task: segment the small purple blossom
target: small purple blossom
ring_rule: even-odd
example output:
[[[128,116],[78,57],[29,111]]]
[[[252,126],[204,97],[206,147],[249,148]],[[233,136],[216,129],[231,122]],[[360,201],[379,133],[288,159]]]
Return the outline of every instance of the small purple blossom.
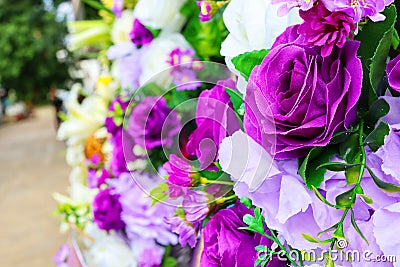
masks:
[[[115,135],[116,134],[118,130],[122,128],[123,117],[127,108],[129,104],[129,101],[125,101],[121,95],[118,95],[112,102],[109,107],[109,114],[113,114],[112,115],[107,117],[105,121],[105,125],[107,130],[111,135]]]
[[[172,146],[174,136],[178,133],[181,127],[181,124],[176,112],[172,110],[167,106],[165,98],[161,97],[146,97],[134,107],[130,115],[129,120],[128,132],[132,137],[134,142],[140,146],[149,150],[159,146]]]
[[[335,46],[342,48],[346,41],[347,37],[353,38],[352,31],[356,30],[356,25],[351,17],[343,12],[329,12],[322,3],[319,3],[312,8],[311,10],[305,11],[300,10],[300,15],[304,22],[298,27],[298,33],[304,37],[304,41],[312,46],[318,46],[322,47],[321,54],[324,57],[329,56]]]
[[[171,154],[169,161],[165,163],[163,167],[167,171],[169,176],[167,181],[169,190],[169,194],[171,198],[176,198],[183,195],[186,195],[188,190],[192,185],[192,179],[190,176],[193,170],[190,164],[184,160],[178,157],[174,154]]]
[[[193,70],[188,68],[182,68],[178,67],[178,69],[173,71],[172,72],[173,78],[174,76],[173,82],[176,87],[177,92],[178,91],[187,90],[195,90],[202,85],[202,82],[197,79],[196,75],[196,71]]]
[[[201,191],[196,191],[190,190],[184,197],[182,204],[183,209],[185,210],[186,216],[186,220],[191,223],[196,224],[201,224],[206,217],[209,212],[209,203],[212,199],[212,196],[205,192]]]
[[[113,5],[111,9],[111,10],[115,15],[117,18],[121,18],[124,6],[124,0],[113,0]]]
[[[133,26],[131,31],[129,34],[129,36],[133,44],[138,45],[145,45],[149,43],[153,40],[153,36],[152,32],[145,27],[138,19],[134,19]]]
[[[209,2],[207,1],[197,1],[196,4],[200,7],[199,20],[202,22],[206,22],[210,20],[211,20],[212,16],[211,11],[211,6]]]
[[[112,177],[111,176],[109,172],[108,172],[106,168],[103,167],[100,171],[93,169],[89,169],[88,174],[88,182],[87,180],[88,187],[92,189],[97,187],[98,188],[103,184],[105,184],[105,180]]]
[[[278,11],[278,15],[281,16],[287,15],[292,8],[298,7],[302,10],[308,10],[312,8],[314,4],[315,0],[271,0],[272,4],[283,4],[279,7]]]
[[[67,267],[69,266],[68,261],[71,251],[71,249],[69,245],[67,244],[63,244],[54,256],[53,258],[53,262],[58,266],[56,267]]]
[[[94,217],[94,221],[100,229],[108,231],[113,230],[118,230],[122,229],[125,225],[121,218],[122,207],[119,201],[119,195],[111,193],[112,188],[108,188],[101,191],[95,196],[92,206]]]
[[[193,63],[194,58],[195,54],[195,51],[192,49],[181,50],[180,48],[175,48],[177,49],[172,50],[169,55],[169,60],[168,58],[167,63],[171,66],[177,66],[181,64],[189,64]]]
[[[177,234],[178,234],[179,238],[178,240],[180,245],[184,248],[187,244],[188,245],[193,248],[196,246],[197,241],[197,237],[198,235],[195,228],[194,229],[194,225],[188,222],[183,218],[173,216],[175,217],[169,217],[165,218],[165,222],[171,227],[171,231]]]
[[[380,14],[385,8],[387,6],[394,2],[394,0],[322,0],[322,3],[326,6],[328,10],[332,11],[341,11],[347,14],[352,17],[355,23],[359,22],[362,19],[368,17],[373,21],[381,21],[385,19],[384,15]]]

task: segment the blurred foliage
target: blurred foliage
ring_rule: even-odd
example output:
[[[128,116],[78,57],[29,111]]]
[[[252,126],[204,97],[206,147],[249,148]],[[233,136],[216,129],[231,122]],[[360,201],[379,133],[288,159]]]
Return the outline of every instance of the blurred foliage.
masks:
[[[68,66],[72,63],[65,47],[65,37],[67,33],[67,29],[64,21],[56,21],[55,9],[51,10],[46,10],[42,1],[38,0],[21,0],[17,1],[9,0],[0,0],[0,30],[1,34],[0,43],[0,84],[7,89],[15,88],[19,99],[39,103],[45,101],[48,93],[51,86],[54,85],[60,88],[65,86],[69,79]],[[56,53],[61,50],[64,52],[62,63],[57,60]],[[61,1],[56,1],[55,5]]]

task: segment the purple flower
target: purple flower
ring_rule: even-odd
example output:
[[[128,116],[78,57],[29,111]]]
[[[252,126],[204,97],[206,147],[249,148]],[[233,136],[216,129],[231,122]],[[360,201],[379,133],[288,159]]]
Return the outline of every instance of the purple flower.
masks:
[[[92,189],[93,188],[99,187],[103,184],[105,184],[105,180],[112,177],[111,176],[109,172],[108,172],[106,168],[103,167],[99,173],[97,170],[93,169],[89,169],[88,174],[88,179],[87,184],[88,182],[88,187]]]
[[[113,5],[111,9],[111,11],[115,14],[117,18],[121,18],[123,10],[124,4],[124,0],[113,0]]]
[[[245,267],[253,267],[258,256],[255,247],[259,245],[263,245],[271,247],[272,241],[259,234],[244,230],[238,228],[244,227],[243,219],[244,215],[249,214],[254,215],[252,210],[247,209],[242,203],[236,201],[236,204],[231,208],[221,210],[214,215],[203,230],[202,235],[204,239],[204,249],[201,256],[201,266],[230,267],[236,266]],[[280,261],[275,257],[264,266],[270,267],[275,266],[286,266],[286,262]]]
[[[209,212],[209,208],[208,204],[212,201],[212,196],[205,192],[201,191],[196,191],[190,190],[184,197],[182,204],[183,208],[185,211],[187,221],[194,224],[201,224],[206,217]]]
[[[53,258],[53,262],[58,266],[56,267],[67,267],[69,266],[68,261],[71,251],[70,246],[66,244],[60,247],[60,248],[54,256]]]
[[[167,171],[169,176],[167,181],[168,183],[169,193],[170,197],[175,198],[180,197],[178,196],[186,195],[188,190],[192,185],[192,178],[190,177],[193,171],[193,170],[190,164],[184,160],[178,157],[174,154],[171,154],[169,161],[165,163],[163,167]]]
[[[200,7],[199,20],[202,22],[206,22],[210,20],[212,16],[211,11],[211,6],[209,2],[207,1],[197,1],[196,4]]]
[[[329,56],[335,46],[342,48],[346,41],[347,37],[353,38],[352,33],[356,28],[356,25],[351,17],[342,12],[329,12],[322,3],[319,3],[312,8],[311,10],[305,11],[300,10],[300,15],[304,22],[299,27],[297,32],[305,37],[305,42],[313,46],[322,46],[321,55],[324,57]]]
[[[116,134],[118,130],[122,128],[123,118],[125,111],[129,105],[129,101],[124,101],[120,95],[118,95],[112,102],[109,107],[109,113],[112,113],[112,116],[108,116],[105,121],[105,125],[107,130],[110,134],[114,135]]]
[[[369,17],[373,21],[381,21],[385,19],[385,15],[379,13],[384,10],[386,5],[387,6],[394,2],[394,0],[322,0],[325,6],[331,11],[342,11],[344,12],[353,18],[355,23],[359,22],[362,18]]]
[[[110,161],[110,169],[114,177],[118,176],[122,173],[128,171],[127,164],[141,158],[141,157],[136,155],[133,151],[134,143],[131,136],[124,129],[120,128],[110,140],[111,145],[112,144],[113,148]]]
[[[202,82],[197,79],[196,75],[196,71],[192,70],[193,69],[178,67],[177,69],[173,70],[171,74],[172,74],[174,78],[173,82],[176,87],[177,92],[178,91],[187,90],[195,90],[202,85]]]
[[[347,129],[356,117],[356,104],[361,94],[362,74],[362,66],[357,54],[359,43],[355,41],[349,41],[344,44],[343,49],[335,48],[329,57],[321,57],[319,48],[295,43],[283,44],[276,43],[260,65],[255,67],[250,77],[245,99],[245,107],[244,128],[249,135],[278,159],[285,159],[302,157],[313,147],[327,145],[335,132]],[[288,28],[286,32],[276,41],[295,39],[292,29]]]
[[[387,71],[389,85],[395,90],[399,92],[400,92],[400,55],[397,56],[397,57],[393,59],[387,64],[386,69],[386,73]]]
[[[133,44],[134,43],[136,45],[144,45],[150,43],[153,39],[153,35],[150,30],[149,30],[137,19],[135,19],[133,23],[133,27],[130,33],[129,32],[129,36]]]
[[[113,230],[118,230],[122,229],[125,225],[121,218],[122,207],[119,201],[119,194],[112,194],[110,187],[106,189],[101,191],[95,196],[92,206],[94,217],[94,221],[100,229],[108,231]]]
[[[232,103],[229,96],[225,91],[225,87],[230,89],[235,87],[235,83],[231,80],[219,81],[215,87],[210,90],[206,90],[201,93],[199,97],[196,112],[196,119],[197,129],[193,131],[189,138],[186,148],[189,154],[198,158],[201,164],[200,167],[203,169],[208,168],[216,160],[218,148],[223,138],[232,134],[240,128],[240,125],[235,112],[232,107]]]
[[[173,67],[176,66],[183,64],[186,65],[183,67],[190,67],[189,63],[190,64],[192,64],[194,59],[195,51],[192,49],[181,50],[180,48],[175,48],[177,49],[172,50],[169,55],[169,60],[168,58],[167,63]]]
[[[125,230],[129,239],[134,240],[138,238],[147,239],[153,239],[162,245],[166,245],[170,244],[175,245],[177,242],[177,236],[171,232],[169,225],[164,222],[164,218],[172,216],[174,211],[173,207],[162,203],[152,206],[152,200],[148,194],[159,182],[154,179],[157,178],[147,174],[131,173],[124,173],[119,176],[119,178],[108,182],[115,188],[114,192],[120,195],[119,201],[120,201],[122,208],[121,216],[126,225]],[[136,184],[136,181],[140,181],[140,186]]]
[[[278,11],[278,15],[281,16],[288,14],[291,9],[295,7],[300,7],[301,10],[308,10],[312,8],[315,1],[316,0],[271,0],[272,4],[284,3],[279,7]]]
[[[166,104],[166,100],[162,97],[146,97],[134,107],[130,115],[129,120],[128,132],[132,137],[135,143],[148,150],[152,149],[159,146],[172,146],[174,136],[178,133],[181,127],[181,124],[176,112],[170,109]]]
[[[138,256],[138,267],[160,267],[163,259],[163,255],[165,250],[164,248],[158,245],[152,240],[135,240],[135,244],[138,248],[142,249],[139,255]]]
[[[173,216],[175,217],[169,217],[165,218],[165,223],[166,223],[171,226],[171,231],[179,235],[179,240],[178,238],[179,243],[183,248],[184,246],[188,245],[193,248],[196,246],[197,240],[197,235],[198,237],[197,231],[194,226],[194,225],[186,221],[186,219],[184,218]]]
[[[131,42],[122,43],[116,44],[112,46],[108,49],[107,54],[108,58],[112,60],[120,59],[114,63],[118,71],[117,73],[119,77],[122,89],[127,89],[134,90],[139,87],[139,78],[141,74],[141,62],[142,54],[147,50],[143,49],[137,49]]]

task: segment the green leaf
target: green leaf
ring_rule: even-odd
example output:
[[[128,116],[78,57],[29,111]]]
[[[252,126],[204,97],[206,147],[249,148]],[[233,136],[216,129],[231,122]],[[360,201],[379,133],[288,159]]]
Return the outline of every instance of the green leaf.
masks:
[[[351,209],[351,222],[354,228],[358,234],[362,237],[369,246],[369,242],[368,241],[358,226],[356,222],[353,209]]]
[[[352,134],[345,142],[340,144],[339,149],[339,153],[340,157],[344,159],[347,163],[351,164],[355,162],[357,158],[360,154],[359,135],[357,134]]]
[[[392,40],[392,45],[393,49],[397,50],[398,47],[400,43],[400,38],[398,34],[398,32],[395,28],[394,30]]]
[[[163,259],[161,266],[164,267],[175,267],[177,264],[177,259],[176,259],[172,257],[167,257]]]
[[[328,163],[324,163],[318,166],[317,169],[325,168],[326,169],[335,172],[339,172],[344,171],[348,169],[352,168],[356,166],[359,166],[359,164],[349,164],[341,162],[326,162]]]
[[[353,200],[354,188],[351,189],[337,196],[335,200],[336,200],[336,204],[339,206],[346,207],[352,207],[350,206],[354,205]]]
[[[375,22],[369,21],[356,36],[355,39],[361,41],[359,50],[357,55],[361,58],[363,70],[363,79],[362,94],[359,102],[362,108],[366,110],[377,98],[376,89],[385,72],[386,60],[392,41],[392,37],[394,30],[394,25],[396,21],[396,9],[393,4],[385,9],[383,13],[386,17],[385,21]]]
[[[243,97],[240,93],[239,91],[230,89],[230,88],[225,87],[225,90],[229,96],[235,110],[235,111],[239,110],[244,102]]]
[[[109,9],[104,6],[100,1],[90,0],[82,0],[84,3],[97,10],[103,10],[110,14],[110,15],[114,16],[114,13]]]
[[[350,185],[357,184],[359,176],[361,166],[356,164],[354,165],[356,166],[345,170],[346,182],[347,180],[347,185]],[[359,157],[358,158],[359,160]]]
[[[158,186],[150,191],[150,196],[152,199],[152,206],[157,203],[167,200],[169,198],[168,191],[168,184],[166,183],[160,183]]]
[[[335,238],[345,240],[345,238],[343,230],[343,224],[338,224],[338,225],[336,229],[332,235]]]
[[[400,187],[396,185],[389,183],[383,181],[378,178],[371,169],[367,166],[367,169],[373,180],[378,187],[387,192],[392,193],[399,193],[400,191]]]
[[[382,98],[380,98],[372,104],[365,116],[365,122],[364,133],[368,134],[374,130],[376,124],[380,118],[388,114],[390,110],[390,107],[388,103]]]
[[[365,140],[365,144],[369,146],[373,151],[377,151],[384,143],[385,136],[389,134],[390,130],[390,128],[388,124],[382,121],[378,126],[378,127],[373,130],[367,137]]]
[[[318,165],[319,166],[325,163],[329,162],[330,158],[338,152],[336,148],[332,146],[326,147],[315,147],[311,149],[307,156],[303,159],[298,161],[300,166],[298,171],[299,175],[303,178],[306,184],[307,188],[312,189],[313,186],[317,188],[319,187],[321,183],[324,179],[324,175],[327,169],[322,168],[318,169]]]
[[[323,197],[316,187],[312,186],[312,188],[316,196],[325,204],[329,206],[334,208],[338,208],[337,206],[331,203],[327,200],[325,199],[327,198]]]
[[[373,204],[373,199],[369,196],[364,194],[360,194],[360,195],[364,200],[367,204]]]
[[[253,207],[252,202],[248,197],[243,196],[243,197],[240,198],[240,202],[245,205],[248,209],[251,209]]]
[[[303,238],[312,243],[319,243],[319,240],[318,240],[312,236],[304,233],[302,233]]]
[[[330,142],[331,145],[336,144],[342,143],[346,141],[349,137],[352,134],[349,132],[341,132],[334,134]]]
[[[265,57],[269,52],[269,50],[265,49],[261,50],[257,50],[238,55],[232,59],[232,62],[235,67],[235,69],[239,71],[243,77],[247,80],[249,79],[251,73],[255,66],[260,65],[263,60]]]

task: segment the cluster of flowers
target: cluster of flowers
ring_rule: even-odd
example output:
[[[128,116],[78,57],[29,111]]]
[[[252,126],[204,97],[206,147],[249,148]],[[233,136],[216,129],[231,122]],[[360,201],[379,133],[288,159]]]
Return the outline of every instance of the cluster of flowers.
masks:
[[[56,195],[64,228],[73,228],[85,238],[84,258],[88,266],[223,266],[366,266],[382,255],[393,256],[379,266],[400,266],[399,240],[391,237],[400,227],[400,65],[397,9],[394,0],[233,0],[227,1],[149,0],[129,1],[104,1],[101,9],[102,21],[93,23],[75,22],[72,40],[74,49],[87,45],[97,45],[102,69],[94,93],[83,95],[80,87],[73,87],[66,120],[59,129],[59,138],[67,142],[67,162],[72,166],[70,198]],[[65,247],[54,258],[59,266],[66,266],[73,258]],[[354,251],[369,252],[368,257],[352,258]],[[334,257],[337,250],[348,257]]]

